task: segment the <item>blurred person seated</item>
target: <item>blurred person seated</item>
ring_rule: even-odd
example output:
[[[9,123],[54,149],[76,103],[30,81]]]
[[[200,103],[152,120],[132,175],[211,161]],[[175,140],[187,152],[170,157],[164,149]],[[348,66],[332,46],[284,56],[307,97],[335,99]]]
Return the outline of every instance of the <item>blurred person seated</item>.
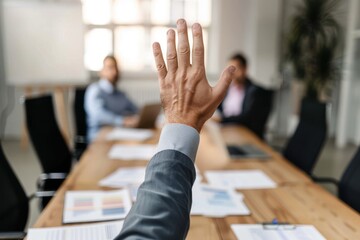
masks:
[[[103,61],[103,67],[100,73],[100,80],[90,85],[87,89],[85,95],[85,109],[87,116],[87,126],[88,124],[87,136],[89,144],[94,139],[99,130],[103,126],[111,126],[134,127],[138,122],[138,108],[125,94],[125,93],[117,89],[117,84],[119,80],[119,71],[116,58],[113,56],[107,56]]]
[[[272,107],[273,91],[265,89],[255,84],[247,75],[247,60],[245,56],[239,53],[237,53],[230,58],[229,65],[234,66],[236,69],[233,75],[233,79],[225,98],[218,108],[220,116],[214,118],[224,124],[239,124],[244,126],[251,130],[259,137],[263,139],[264,137],[265,126]]]

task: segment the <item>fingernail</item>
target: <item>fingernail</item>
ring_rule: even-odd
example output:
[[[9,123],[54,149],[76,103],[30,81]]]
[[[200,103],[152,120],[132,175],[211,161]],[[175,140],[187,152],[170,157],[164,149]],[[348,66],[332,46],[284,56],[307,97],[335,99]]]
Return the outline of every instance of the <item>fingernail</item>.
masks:
[[[201,27],[199,23],[195,23],[194,25],[193,23],[193,29],[195,30],[199,30]]]
[[[186,21],[184,19],[178,19],[177,24],[182,24]]]

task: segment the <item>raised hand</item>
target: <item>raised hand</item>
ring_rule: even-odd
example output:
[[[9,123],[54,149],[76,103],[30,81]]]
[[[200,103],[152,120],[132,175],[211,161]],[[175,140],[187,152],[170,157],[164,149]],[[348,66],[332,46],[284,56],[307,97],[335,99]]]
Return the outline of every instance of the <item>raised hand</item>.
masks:
[[[185,20],[179,19],[177,22],[178,44],[176,49],[175,36],[175,31],[171,29],[167,31],[167,43],[166,66],[160,46],[157,42],[153,44],[153,51],[158,73],[158,77],[160,86],[160,96],[166,119],[168,123],[179,123],[188,125],[196,129],[199,133],[203,125],[213,114],[225,96],[227,89],[231,83],[232,75],[235,69],[233,66],[226,68],[223,72],[216,86],[213,89],[209,84],[206,77],[204,62],[204,48],[201,24],[195,23],[192,27],[193,42],[192,57],[192,63],[190,63],[190,48],[187,31],[187,25]]]

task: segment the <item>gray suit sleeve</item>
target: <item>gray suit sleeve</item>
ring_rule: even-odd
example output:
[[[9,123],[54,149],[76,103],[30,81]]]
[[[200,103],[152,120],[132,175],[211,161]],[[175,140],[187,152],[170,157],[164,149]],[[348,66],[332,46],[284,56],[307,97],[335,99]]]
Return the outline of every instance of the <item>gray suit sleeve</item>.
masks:
[[[149,163],[147,167],[145,181],[140,187],[138,191],[137,199],[130,212],[125,220],[122,231],[114,240],[127,239],[145,239],[168,240],[185,239],[190,225],[190,213],[192,201],[192,193],[191,189],[196,177],[194,165],[191,158],[179,151],[175,150],[163,150],[156,154]]]

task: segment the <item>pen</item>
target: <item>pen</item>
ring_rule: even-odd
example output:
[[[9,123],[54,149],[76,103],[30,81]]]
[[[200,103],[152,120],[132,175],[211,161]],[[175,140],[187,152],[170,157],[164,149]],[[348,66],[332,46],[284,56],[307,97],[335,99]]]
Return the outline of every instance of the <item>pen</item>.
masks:
[[[295,229],[296,226],[291,224],[287,222],[280,222],[276,219],[278,218],[274,218],[271,222],[263,222],[262,224],[264,229],[272,230],[278,229],[280,226],[282,229],[289,230]]]

